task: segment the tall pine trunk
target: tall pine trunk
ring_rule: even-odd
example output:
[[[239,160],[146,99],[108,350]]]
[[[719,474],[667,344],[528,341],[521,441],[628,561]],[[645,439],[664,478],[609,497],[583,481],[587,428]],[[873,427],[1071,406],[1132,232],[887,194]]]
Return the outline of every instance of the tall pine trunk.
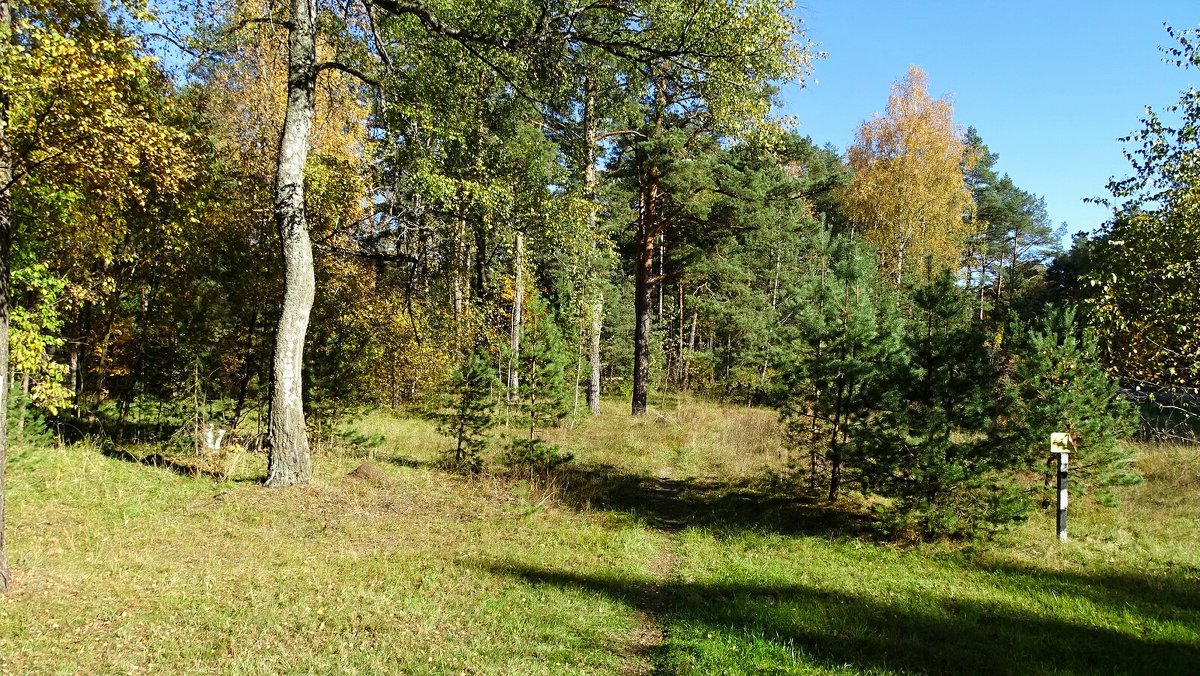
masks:
[[[12,161],[7,135],[9,97],[7,91],[0,89],[0,593],[7,591],[11,577],[6,554],[4,509],[5,497],[5,469],[7,445],[7,396],[9,388],[9,337],[8,333],[10,292],[9,287],[10,259],[12,236],[11,204]],[[1,56],[6,58],[9,47],[8,37],[12,27],[9,0],[0,0],[0,35],[6,36],[4,44],[0,44]]]
[[[597,124],[595,115],[595,102],[594,83],[589,73],[584,83],[585,89],[583,123],[584,148],[583,157],[584,185],[585,195],[589,205],[589,231],[595,233],[597,226],[596,187],[597,183],[596,166],[597,155],[596,150]],[[600,352],[604,302],[603,292],[599,290],[598,280],[591,280],[595,288],[589,310],[591,320],[588,327],[590,376],[587,393],[587,404],[592,415],[600,414],[601,372]],[[592,270],[591,274],[598,274],[598,270]]]
[[[631,409],[634,415],[646,414],[650,358],[651,310],[656,239],[662,227],[658,211],[660,170],[656,157],[645,158],[646,151],[642,149],[642,160],[639,164],[644,172],[641,178],[641,201],[637,232],[637,260],[635,274],[635,314],[633,386]],[[662,81],[658,80],[654,84],[655,98],[651,130],[654,135],[658,134],[665,97]]]
[[[315,109],[316,56],[315,49],[315,0],[292,0],[292,20],[288,34],[288,95],[277,165],[274,212],[280,235],[284,276],[284,299],[274,349],[267,440],[269,450],[267,486],[286,486],[305,483],[311,478],[311,457],[305,426],[302,390],[302,366],[305,338],[315,294],[315,277],[310,236],[304,210],[304,173]]]

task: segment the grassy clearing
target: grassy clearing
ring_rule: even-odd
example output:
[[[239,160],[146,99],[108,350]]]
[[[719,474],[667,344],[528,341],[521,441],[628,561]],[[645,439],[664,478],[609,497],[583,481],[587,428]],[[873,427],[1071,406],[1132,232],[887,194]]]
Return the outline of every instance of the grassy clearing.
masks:
[[[458,477],[433,466],[447,444],[424,422],[372,414],[353,421],[338,444],[321,445],[316,482],[303,489],[267,491],[253,481],[265,472],[263,457],[251,454],[210,459],[213,475],[197,475],[144,447],[107,455],[90,446],[15,450],[10,459],[10,552],[17,574],[15,591],[0,602],[0,673],[548,673],[1198,673],[1200,667],[1200,455],[1195,448],[1156,446],[1141,449],[1144,484],[1127,490],[1116,510],[1081,501],[1072,509],[1072,542],[1056,543],[1050,514],[1042,513],[997,544],[971,548],[943,545],[900,548],[864,538],[854,502],[832,507],[775,494],[769,475],[787,463],[772,413],[682,400],[642,419],[631,419],[620,402],[606,403],[605,415],[555,432],[578,460],[553,479],[532,482],[509,476]],[[367,459],[375,470],[351,472]]]

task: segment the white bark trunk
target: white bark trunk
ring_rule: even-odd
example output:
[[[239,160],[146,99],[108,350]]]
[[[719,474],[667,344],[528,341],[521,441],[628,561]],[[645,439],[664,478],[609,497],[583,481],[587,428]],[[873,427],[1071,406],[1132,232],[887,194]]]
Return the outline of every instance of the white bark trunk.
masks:
[[[519,395],[519,361],[520,339],[523,322],[524,269],[523,250],[523,233],[517,232],[515,236],[514,247],[515,270],[514,275],[514,296],[512,305],[509,382],[509,393],[510,401],[516,401]]]
[[[0,90],[0,594],[7,591],[12,576],[7,561],[5,539],[5,469],[7,445],[7,398],[9,379],[9,272],[12,235],[10,185],[12,174],[12,159],[7,140],[8,111],[9,97],[7,91]],[[0,0],[0,35],[10,35],[12,26],[9,0]],[[7,52],[9,44],[2,44],[0,50]]]
[[[316,54],[315,49],[315,0],[292,0],[292,22],[288,37],[288,96],[277,164],[274,212],[281,239],[284,285],[283,307],[276,333],[274,352],[267,442],[269,450],[267,486],[286,486],[305,483],[311,478],[311,456],[305,427],[302,372],[304,342],[315,294],[315,278],[311,242],[304,209],[304,169],[310,144],[310,135],[315,109]]]

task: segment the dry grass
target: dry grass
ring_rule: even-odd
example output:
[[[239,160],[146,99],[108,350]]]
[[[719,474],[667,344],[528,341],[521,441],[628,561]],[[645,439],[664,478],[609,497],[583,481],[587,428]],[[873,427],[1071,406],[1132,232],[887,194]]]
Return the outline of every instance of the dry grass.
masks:
[[[1055,541],[1048,511],[995,545],[972,548],[933,544],[907,550],[850,536],[829,513],[744,488],[786,462],[773,412],[681,399],[645,419],[627,416],[624,402],[605,402],[604,415],[553,432],[555,439],[578,457],[570,472],[529,481],[503,472],[466,478],[435,467],[448,443],[423,421],[375,413],[359,417],[319,447],[316,481],[304,489],[268,490],[255,483],[265,470],[263,456],[242,451],[208,459],[199,474],[180,464],[143,465],[153,448],[106,456],[93,446],[13,449],[8,470],[10,555],[17,576],[13,593],[0,601],[0,673],[403,673],[454,674],[667,673],[1140,672],[1184,673],[1200,662],[1200,539],[1200,456],[1194,447],[1142,447],[1143,484],[1123,491],[1121,506],[1112,510],[1084,499],[1072,507],[1072,540],[1064,546]],[[621,483],[620,490],[582,501],[579,480]]]

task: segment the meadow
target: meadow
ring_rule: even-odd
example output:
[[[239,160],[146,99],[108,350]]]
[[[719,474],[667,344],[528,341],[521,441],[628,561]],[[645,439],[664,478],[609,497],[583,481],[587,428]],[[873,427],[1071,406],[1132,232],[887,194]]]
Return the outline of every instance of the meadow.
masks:
[[[9,458],[9,551],[16,578],[11,593],[0,600],[0,674],[248,673],[564,674],[568,673],[1029,674],[1200,673],[1200,451],[1191,446],[1142,445],[1137,451],[1142,484],[1122,489],[1115,508],[1081,497],[1072,504],[1070,541],[1058,543],[1049,509],[991,543],[894,543],[877,536],[866,503],[852,495],[834,504],[809,498],[789,477],[789,459],[773,412],[683,399],[637,419],[624,414],[624,402],[605,402],[604,416],[575,420],[552,434],[576,458],[550,476],[495,472],[463,477],[438,464],[449,443],[421,419],[374,412],[357,416],[317,439],[313,484],[289,489],[264,489],[265,457],[233,447],[216,457],[175,456],[151,446],[120,448],[99,439],[67,446],[17,445]]]

